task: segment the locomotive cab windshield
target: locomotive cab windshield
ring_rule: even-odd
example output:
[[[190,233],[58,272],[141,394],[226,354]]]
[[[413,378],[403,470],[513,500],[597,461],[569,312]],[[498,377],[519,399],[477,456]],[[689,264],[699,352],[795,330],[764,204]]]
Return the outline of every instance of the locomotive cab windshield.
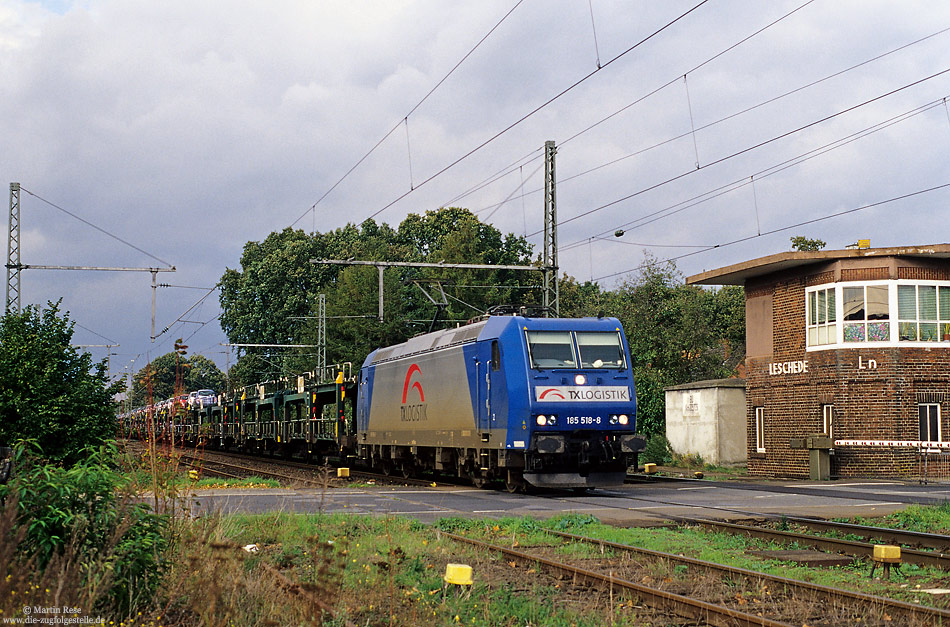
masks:
[[[581,368],[601,368],[622,369],[626,367],[624,350],[618,332],[576,332],[577,345],[580,355]]]
[[[625,353],[619,332],[561,331],[526,331],[528,349],[532,369],[571,369],[575,368],[592,369],[626,369]]]

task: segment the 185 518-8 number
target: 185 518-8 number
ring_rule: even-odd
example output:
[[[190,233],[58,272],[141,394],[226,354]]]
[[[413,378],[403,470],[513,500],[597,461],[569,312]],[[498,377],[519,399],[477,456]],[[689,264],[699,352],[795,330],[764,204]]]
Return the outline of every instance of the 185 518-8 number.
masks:
[[[598,416],[567,416],[566,419],[568,425],[596,425],[601,423],[601,418]]]

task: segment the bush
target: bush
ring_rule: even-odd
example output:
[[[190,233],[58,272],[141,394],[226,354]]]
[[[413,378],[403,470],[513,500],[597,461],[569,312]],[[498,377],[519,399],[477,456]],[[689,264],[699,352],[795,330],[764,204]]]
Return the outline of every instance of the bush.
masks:
[[[123,490],[127,482],[116,470],[117,451],[114,443],[85,450],[86,459],[67,469],[40,462],[41,451],[35,443],[19,442],[15,448],[15,474],[8,484],[0,487],[0,495],[7,527],[0,530],[2,541],[17,547],[0,555],[0,575],[26,582],[45,581],[54,583],[55,595],[61,595],[63,586],[71,588],[67,596],[83,604],[84,609],[117,616],[129,616],[133,609],[151,601],[163,571],[162,556],[167,544],[165,537],[167,519],[149,512],[146,505],[134,502]],[[47,599],[51,606],[62,606]],[[42,591],[36,588],[35,595],[42,595]],[[11,609],[23,607],[21,602]]]
[[[94,365],[89,353],[80,353],[70,345],[74,328],[67,315],[59,316],[58,304],[51,303],[44,311],[30,305],[22,313],[8,312],[0,318],[0,445],[9,445],[19,440],[36,440],[48,458],[69,463],[79,460],[85,447],[98,445],[116,434],[115,405],[111,398],[122,388],[121,382],[109,386],[105,361]]]
[[[663,434],[655,434],[648,439],[644,452],[639,454],[639,461],[642,463],[654,463],[660,465],[667,465],[672,461],[673,453],[669,442]]]

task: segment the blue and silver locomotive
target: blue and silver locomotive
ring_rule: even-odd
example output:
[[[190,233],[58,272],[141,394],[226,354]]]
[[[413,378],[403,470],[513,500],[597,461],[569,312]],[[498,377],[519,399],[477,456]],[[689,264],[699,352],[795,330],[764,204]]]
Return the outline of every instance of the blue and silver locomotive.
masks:
[[[483,320],[457,328],[420,335],[404,343],[374,351],[366,359],[359,373],[356,412],[357,457],[384,472],[412,473],[429,470],[470,478],[476,485],[499,481],[512,491],[531,486],[554,488],[584,488],[622,484],[628,467],[646,444],[636,433],[636,397],[627,343],[619,321],[613,318],[556,319],[515,316],[491,316]]]

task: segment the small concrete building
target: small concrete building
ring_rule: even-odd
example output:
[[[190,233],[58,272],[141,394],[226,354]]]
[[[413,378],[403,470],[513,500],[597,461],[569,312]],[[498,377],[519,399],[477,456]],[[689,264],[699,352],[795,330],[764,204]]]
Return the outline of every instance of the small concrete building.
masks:
[[[809,451],[793,447],[794,443],[821,441],[807,436],[823,432],[832,439],[831,476],[912,475],[920,472],[921,457],[935,451],[950,450],[950,243],[938,245],[780,253],[688,277],[689,285],[744,285],[746,301],[746,419],[748,466],[751,475],[809,477]],[[930,463],[947,466],[950,455],[935,455]]]
[[[683,455],[699,455],[707,463],[726,466],[744,464],[747,458],[747,447],[745,379],[718,379],[689,383],[665,388],[666,426],[667,438],[674,452]]]

